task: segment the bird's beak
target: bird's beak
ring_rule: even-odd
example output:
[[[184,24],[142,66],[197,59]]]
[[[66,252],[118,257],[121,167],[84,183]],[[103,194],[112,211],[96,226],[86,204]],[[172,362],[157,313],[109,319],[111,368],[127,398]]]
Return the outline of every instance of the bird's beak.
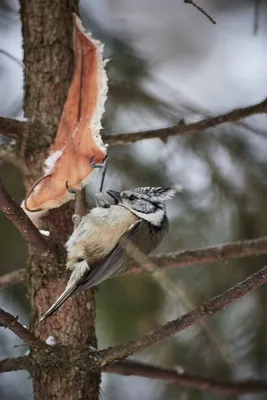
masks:
[[[122,201],[121,200],[120,192],[119,192],[112,190],[108,190],[107,192],[108,196],[109,194],[115,201],[116,202]]]

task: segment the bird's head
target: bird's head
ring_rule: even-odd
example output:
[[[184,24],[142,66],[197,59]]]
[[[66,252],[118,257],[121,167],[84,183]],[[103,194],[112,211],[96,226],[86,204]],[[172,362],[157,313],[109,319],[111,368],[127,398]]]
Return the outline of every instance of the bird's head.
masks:
[[[160,226],[164,219],[166,215],[166,201],[170,199],[177,193],[181,191],[181,185],[177,185],[169,188],[155,187],[141,187],[130,190],[119,192],[112,190],[108,190],[107,193],[115,200],[115,204],[123,206],[130,210],[132,213],[156,226]]]

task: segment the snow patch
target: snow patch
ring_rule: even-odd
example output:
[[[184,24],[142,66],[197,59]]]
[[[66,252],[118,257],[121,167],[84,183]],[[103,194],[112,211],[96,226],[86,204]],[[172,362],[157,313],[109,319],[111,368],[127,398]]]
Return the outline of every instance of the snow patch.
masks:
[[[56,345],[56,340],[54,336],[48,336],[48,337],[45,342],[47,344],[52,346]]]

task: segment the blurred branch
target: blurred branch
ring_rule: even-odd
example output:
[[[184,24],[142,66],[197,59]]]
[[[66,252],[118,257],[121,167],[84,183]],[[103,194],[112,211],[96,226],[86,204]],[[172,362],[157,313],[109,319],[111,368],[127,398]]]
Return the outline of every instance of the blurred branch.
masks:
[[[255,105],[237,109],[214,117],[208,118],[192,123],[184,123],[184,121],[180,121],[177,125],[165,128],[156,129],[131,133],[125,133],[110,135],[103,134],[102,137],[103,141],[111,145],[120,145],[126,143],[135,142],[141,140],[157,138],[166,141],[170,135],[171,136],[190,134],[194,134],[210,128],[212,128],[227,122],[235,122],[253,115],[267,112],[267,98],[265,100]],[[12,138],[16,138],[20,143],[23,139],[25,132],[32,132],[33,130],[37,131],[44,128],[41,122],[26,122],[0,117],[0,133]]]
[[[260,9],[261,4],[261,0],[254,0],[254,22],[253,31],[254,35],[257,35],[258,33],[259,27]]]
[[[267,237],[263,237],[258,239],[231,242],[210,247],[185,250],[177,252],[161,254],[150,257],[152,264],[144,265],[143,267],[139,266],[135,266],[127,270],[124,274],[138,274],[144,272],[155,272],[154,265],[163,269],[176,268],[210,263],[251,256],[255,256],[263,254],[267,254]]]
[[[23,357],[5,359],[0,361],[0,373],[7,372],[22,370],[28,370],[29,372],[31,365],[31,360],[29,356],[21,356]]]
[[[185,5],[186,4],[190,4],[198,10],[205,16],[214,24],[216,24],[216,22],[204,9],[199,6],[192,0],[184,0]]]
[[[229,382],[217,380],[215,379],[202,377],[184,372],[182,368],[179,367],[175,369],[171,368],[166,368],[133,360],[124,360],[105,367],[102,372],[106,372],[126,376],[135,376],[165,381],[166,382],[175,384],[182,387],[191,388],[210,392],[222,395],[229,395],[267,392],[267,381],[261,380],[249,380]]]
[[[20,143],[22,142],[23,137],[25,129],[29,129],[28,123],[19,120],[2,117],[0,117],[0,134],[2,134],[11,139],[13,139]]]
[[[31,347],[42,349],[40,348],[45,348],[48,346],[36,337],[27,329],[17,321],[17,317],[12,316],[11,314],[7,312],[0,308],[0,326],[5,327],[3,328],[8,328],[22,340]]]
[[[101,368],[109,364],[120,360],[161,341],[183,330],[192,325],[204,317],[212,315],[223,309],[236,300],[259,287],[267,281],[267,265],[265,267],[221,294],[205,302],[200,306],[190,312],[185,314],[174,320],[169,322],[153,331],[136,340],[131,341],[123,345],[118,345],[99,352],[100,355],[99,362]]]
[[[233,259],[251,256],[258,256],[263,254],[267,254],[267,237],[262,237],[262,238],[250,240],[232,242],[204,248],[200,248],[171,253],[167,253],[150,257],[152,263],[142,266],[133,266],[123,273],[126,275],[134,275],[146,272],[151,273],[155,272],[155,266],[162,269],[176,268],[206,264],[222,261],[223,262]],[[0,289],[5,287],[23,282],[25,275],[25,269],[22,268],[11,273],[0,276]]]
[[[190,134],[194,134],[227,122],[235,122],[255,114],[259,114],[267,112],[267,98],[265,100],[255,105],[243,108],[236,109],[227,113],[213,117],[204,119],[197,122],[187,124],[183,122],[171,127],[145,131],[141,131],[127,134],[118,134],[113,136],[107,135],[102,135],[103,140],[111,145],[115,145],[138,141],[140,140],[158,138],[164,141],[170,136]]]
[[[23,62],[22,62],[17,58],[10,53],[2,49],[0,49],[0,54],[4,55],[5,56],[10,59],[16,63],[22,68],[24,67]]]
[[[35,250],[43,255],[43,256],[52,255],[51,250],[49,247],[49,244],[32,222],[23,210],[8,193],[5,188],[0,178],[0,210],[7,216],[20,232],[23,237]]]
[[[40,148],[47,149],[52,140],[51,133],[48,128],[40,121],[23,121],[4,117],[0,117],[0,134],[6,136],[7,138],[15,140],[18,146],[27,143],[29,146],[31,151],[34,150],[32,146],[36,145],[33,140],[28,140],[34,138],[38,138],[37,144]]]
[[[16,166],[18,166],[17,159],[17,151],[16,146],[14,146],[8,143],[1,143],[0,154],[0,163],[3,161],[9,162],[15,165]]]
[[[18,270],[17,270],[7,274],[0,276],[0,289],[2,289],[12,285],[15,285],[19,283],[24,282],[25,276],[25,269],[23,268]]]

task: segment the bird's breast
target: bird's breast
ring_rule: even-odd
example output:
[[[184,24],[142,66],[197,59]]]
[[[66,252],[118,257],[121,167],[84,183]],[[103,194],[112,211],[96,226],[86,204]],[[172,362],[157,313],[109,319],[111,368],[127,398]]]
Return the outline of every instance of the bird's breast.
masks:
[[[103,258],[115,247],[122,236],[139,218],[124,207],[114,205],[109,208],[103,208],[97,207],[93,209],[84,217],[67,242],[66,246],[68,253],[68,265],[72,265],[78,257],[85,257],[89,264],[94,263]]]

